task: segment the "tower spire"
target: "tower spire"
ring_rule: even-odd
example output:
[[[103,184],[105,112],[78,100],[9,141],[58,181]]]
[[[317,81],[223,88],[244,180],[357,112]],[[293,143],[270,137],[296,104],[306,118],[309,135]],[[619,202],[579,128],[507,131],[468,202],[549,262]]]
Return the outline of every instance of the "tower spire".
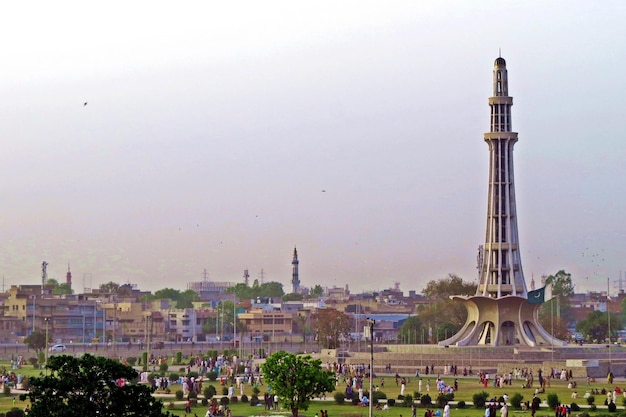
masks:
[[[300,287],[299,289],[300,284],[298,267],[299,263],[298,259],[297,248],[294,246],[293,258],[292,263],[292,279],[293,293],[299,293]]]

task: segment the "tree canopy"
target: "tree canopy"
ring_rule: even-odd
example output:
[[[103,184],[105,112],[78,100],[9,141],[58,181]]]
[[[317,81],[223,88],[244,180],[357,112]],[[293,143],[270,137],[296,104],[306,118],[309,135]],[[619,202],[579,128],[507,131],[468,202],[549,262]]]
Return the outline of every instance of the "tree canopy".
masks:
[[[193,302],[200,299],[199,295],[195,291],[188,289],[182,292],[178,290],[170,288],[165,288],[156,291],[153,296],[149,297],[152,299],[170,299],[175,304],[175,308],[193,308]]]
[[[71,285],[66,283],[60,283],[55,279],[49,279],[45,282],[47,286],[51,287],[51,290],[52,294],[73,294],[73,290],[71,289]]]
[[[111,359],[86,354],[77,358],[67,355],[55,355],[49,358],[46,368],[50,374],[42,377],[31,377],[30,382],[30,392],[20,395],[21,401],[29,399],[31,403],[30,417],[81,417],[88,416],[111,417],[165,417],[171,414],[162,412],[162,402],[152,396],[152,388],[148,385],[132,383],[139,377],[133,368]]]
[[[589,342],[602,343],[609,337],[609,313],[610,315],[610,326],[611,340],[615,339],[617,331],[622,328],[622,321],[620,315],[596,310],[588,314],[587,318],[578,322],[576,326],[576,331],[580,332]]]
[[[277,394],[281,402],[291,411],[293,416],[297,417],[299,410],[307,410],[311,400],[326,392],[332,392],[335,388],[335,377],[333,371],[321,369],[321,359],[313,359],[310,355],[298,356],[284,351],[280,351],[270,356],[262,366],[264,378],[273,393]]]
[[[574,292],[574,286],[572,280],[571,275],[564,270],[560,270],[556,274],[546,277],[545,282],[546,285],[552,285],[552,292],[553,298],[545,302],[541,307],[539,311],[539,316],[541,320],[546,320],[553,315],[559,318],[559,326],[562,318],[563,324],[566,328],[574,319],[572,309],[570,302],[570,297]],[[559,328],[560,337],[565,341],[568,337],[569,333],[565,334],[560,327]],[[547,329],[552,327],[543,327]],[[557,332],[555,327],[555,334]]]
[[[428,341],[434,343],[452,336],[461,328],[465,322],[467,317],[467,309],[462,303],[451,300],[450,296],[456,295],[467,296],[476,295],[477,284],[465,282],[461,278],[453,274],[449,274],[447,277],[439,280],[432,280],[426,284],[426,288],[422,291],[424,295],[432,301],[429,305],[419,309],[419,320],[424,327],[424,333],[429,335]],[[422,336],[420,333],[417,340],[422,340]]]
[[[29,349],[33,349],[37,352],[44,350],[46,346],[46,338],[44,333],[38,330],[36,330],[24,339],[24,343],[28,346]]]
[[[228,288],[225,292],[235,294],[239,300],[250,299],[255,299],[259,297],[281,297],[285,294],[281,283],[271,281],[262,284],[258,284],[258,280],[254,280],[252,287],[249,286],[244,283],[239,283],[232,287]]]
[[[454,274],[449,274],[447,277],[439,280],[432,280],[427,283],[426,287],[422,292],[426,297],[433,301],[438,300],[445,300],[454,295],[469,296],[476,294],[477,284],[464,282],[461,278]]]
[[[312,314],[313,328],[317,335],[319,344],[323,347],[329,349],[335,349],[339,347],[342,340],[348,340],[350,331],[352,327],[352,321],[348,315],[338,310],[331,308],[318,309],[319,310]]]

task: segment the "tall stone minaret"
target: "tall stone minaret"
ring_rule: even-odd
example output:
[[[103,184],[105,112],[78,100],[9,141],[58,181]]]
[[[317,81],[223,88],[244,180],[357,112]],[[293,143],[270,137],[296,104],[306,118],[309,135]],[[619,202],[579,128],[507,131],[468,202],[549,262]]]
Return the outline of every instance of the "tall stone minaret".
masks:
[[[292,264],[293,268],[292,269],[292,279],[293,293],[299,293],[299,287],[300,283],[298,271],[298,264],[299,264],[297,252],[297,248],[294,247],[293,257]]]
[[[512,131],[511,112],[513,100],[508,93],[508,79],[505,59],[498,57],[495,61],[493,73],[493,96],[489,98],[490,114],[490,131],[484,134],[484,140],[488,144],[490,157],[489,172],[486,234],[479,284],[476,295],[480,295],[499,298],[506,295],[527,296],[527,291],[523,274],[520,256],[515,197],[513,153],[513,148],[518,139],[518,134]]]
[[[489,98],[490,114],[490,131],[484,134],[484,139],[489,147],[490,156],[488,192],[487,222],[485,244],[480,247],[478,258],[479,280],[476,295],[470,297],[464,296],[452,296],[452,299],[463,303],[468,313],[466,322],[456,334],[445,340],[438,343],[442,346],[470,346],[477,345],[500,346],[549,346],[563,346],[567,343],[555,338],[542,327],[538,318],[538,310],[541,304],[534,304],[529,301],[521,265],[516,212],[513,166],[513,147],[517,140],[517,133],[512,131],[511,118],[512,99],[508,94],[508,84],[506,62],[499,56],[495,61],[493,73],[493,96]]]

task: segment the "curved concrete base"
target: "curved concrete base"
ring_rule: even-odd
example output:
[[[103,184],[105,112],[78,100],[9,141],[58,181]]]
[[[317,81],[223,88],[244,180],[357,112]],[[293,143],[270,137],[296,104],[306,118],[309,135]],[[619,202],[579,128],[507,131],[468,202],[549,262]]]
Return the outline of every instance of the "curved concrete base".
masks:
[[[457,334],[439,343],[440,346],[474,346],[478,345],[495,346],[517,345],[530,346],[565,346],[567,343],[552,336],[541,326],[538,320],[538,309],[542,304],[529,304],[526,298],[515,296],[506,296],[499,298],[480,296],[465,297],[461,296],[453,296],[452,299],[463,302],[467,309],[468,313],[467,321]]]

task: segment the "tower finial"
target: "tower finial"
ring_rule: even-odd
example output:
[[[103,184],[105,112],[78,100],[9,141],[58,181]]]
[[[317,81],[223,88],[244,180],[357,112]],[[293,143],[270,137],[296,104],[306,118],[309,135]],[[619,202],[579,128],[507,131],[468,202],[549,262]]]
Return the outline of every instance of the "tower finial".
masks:
[[[501,59],[501,48],[499,48],[499,56]]]

